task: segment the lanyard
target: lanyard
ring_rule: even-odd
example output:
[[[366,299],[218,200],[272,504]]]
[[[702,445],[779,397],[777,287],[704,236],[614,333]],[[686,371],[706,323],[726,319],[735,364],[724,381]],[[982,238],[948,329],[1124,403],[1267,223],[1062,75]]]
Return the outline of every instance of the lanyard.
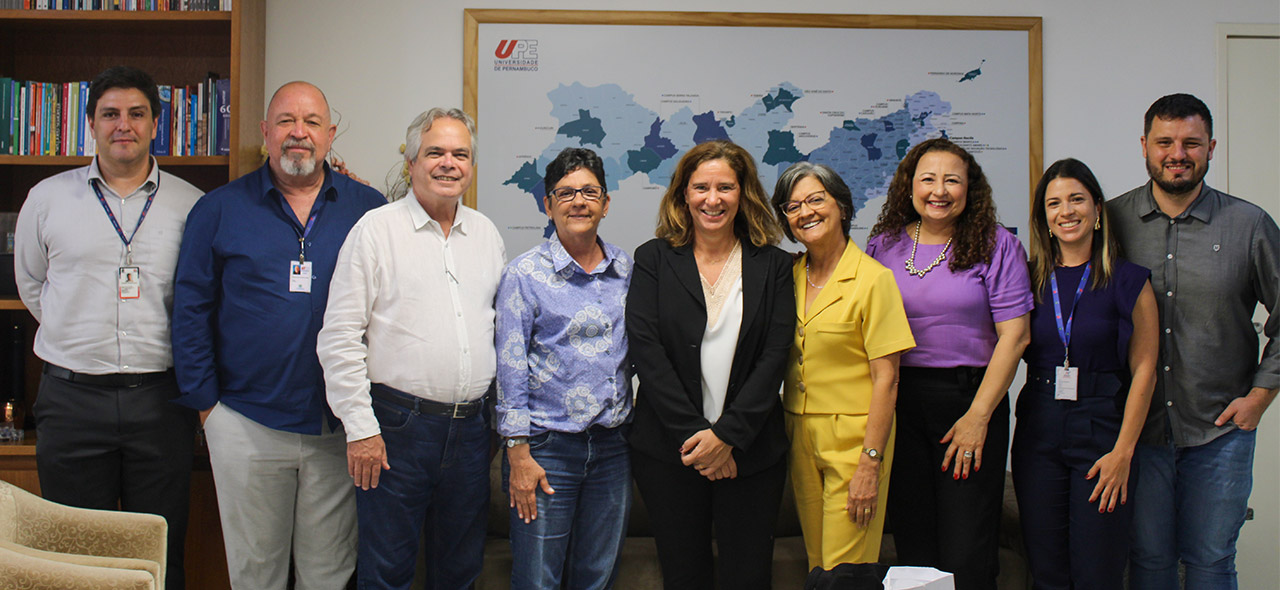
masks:
[[[305,262],[305,241],[311,230],[318,214],[318,211],[311,213],[305,226],[304,230],[300,233],[299,238],[300,248],[299,263]],[[297,232],[296,225],[295,227],[295,232]]]
[[[1051,274],[1050,282],[1054,302],[1057,330],[1065,350],[1064,367],[1070,367],[1069,358],[1069,347],[1074,311],[1083,293],[1091,272],[1091,261],[1086,266],[1075,295],[1071,308],[1068,312],[1064,328],[1063,315],[1055,272]]]
[[[131,243],[146,216],[160,187],[158,178],[155,189],[149,194],[133,231],[127,238],[98,185],[98,181],[95,177],[90,183],[113,226],[126,248],[126,265],[132,266]]]

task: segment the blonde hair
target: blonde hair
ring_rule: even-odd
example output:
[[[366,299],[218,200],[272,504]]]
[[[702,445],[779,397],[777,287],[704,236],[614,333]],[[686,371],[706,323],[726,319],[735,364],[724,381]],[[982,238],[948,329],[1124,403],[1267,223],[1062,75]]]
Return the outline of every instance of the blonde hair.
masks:
[[[746,240],[756,246],[775,245],[780,241],[781,230],[768,202],[768,197],[759,179],[755,163],[749,152],[728,140],[713,140],[696,145],[682,156],[674,171],[670,184],[659,205],[658,225],[654,234],[674,247],[690,245],[694,239],[693,222],[685,195],[692,174],[702,163],[723,159],[736,174],[740,190],[739,210],[733,221],[734,234],[740,240]]]

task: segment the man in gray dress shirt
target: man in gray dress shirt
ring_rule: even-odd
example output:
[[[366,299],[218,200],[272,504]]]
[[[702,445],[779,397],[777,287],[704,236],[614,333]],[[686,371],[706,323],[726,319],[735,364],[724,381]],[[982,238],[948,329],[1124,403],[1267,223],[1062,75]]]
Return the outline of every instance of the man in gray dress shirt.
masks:
[[[203,193],[183,180],[160,170],[148,151],[155,133],[160,99],[150,75],[131,67],[113,67],[99,74],[91,84],[86,105],[90,129],[97,144],[97,157],[87,166],[60,173],[33,186],[20,211],[15,237],[15,276],[21,299],[40,325],[34,342],[34,353],[46,363],[36,399],[37,465],[42,494],[47,499],[73,506],[155,513],[167,518],[169,540],[166,589],[184,587],[183,561],[196,413],[169,401],[178,395],[169,340],[173,276],[187,213]]]
[[[1135,590],[1178,588],[1178,561],[1186,566],[1186,588],[1236,588],[1235,546],[1252,486],[1252,467],[1257,425],[1280,388],[1280,294],[1280,229],[1260,207],[1210,188],[1203,181],[1215,146],[1209,109],[1199,100],[1185,93],[1161,97],[1147,110],[1142,147],[1151,181],[1109,202],[1107,208],[1127,258],[1150,269],[1159,307],[1161,336],[1158,378],[1149,416],[1137,449],[1137,482],[1131,502],[1135,502],[1129,584]],[[1268,341],[1260,357],[1252,317],[1259,302],[1269,311],[1263,328]]]

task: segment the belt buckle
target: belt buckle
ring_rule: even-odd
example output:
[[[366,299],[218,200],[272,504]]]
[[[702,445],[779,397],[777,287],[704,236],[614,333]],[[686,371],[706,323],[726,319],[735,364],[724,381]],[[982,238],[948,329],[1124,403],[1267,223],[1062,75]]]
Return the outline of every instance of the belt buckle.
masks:
[[[461,403],[454,403],[453,408],[452,419],[457,419],[465,417],[465,416],[460,415],[460,412],[462,405]]]

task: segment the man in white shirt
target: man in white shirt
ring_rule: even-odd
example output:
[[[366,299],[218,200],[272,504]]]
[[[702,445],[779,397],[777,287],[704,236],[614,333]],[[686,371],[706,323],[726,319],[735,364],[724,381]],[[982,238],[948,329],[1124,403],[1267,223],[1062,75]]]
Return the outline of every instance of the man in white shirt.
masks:
[[[37,468],[44,498],[78,507],[156,513],[168,520],[167,589],[184,588],[183,545],[186,530],[196,413],[169,401],[178,396],[170,344],[170,320],[174,271],[187,214],[203,192],[177,177],[161,171],[148,151],[155,134],[160,101],[155,83],[146,72],[121,65],[101,72],[91,83],[86,108],[98,152],[91,164],[47,178],[32,188],[20,212],[15,235],[15,279],[24,304],[40,324],[34,342],[34,353],[46,363],[36,400]]]
[[[318,346],[330,407],[343,422],[347,439],[348,470],[357,488],[360,587],[409,588],[423,528],[426,534],[427,589],[468,588],[481,570],[488,495],[489,432],[485,403],[495,378],[494,299],[505,257],[502,239],[490,219],[459,202],[474,178],[475,130],[473,121],[461,110],[434,108],[418,116],[407,130],[405,155],[410,181],[407,197],[365,215],[352,229],[339,255]]]

